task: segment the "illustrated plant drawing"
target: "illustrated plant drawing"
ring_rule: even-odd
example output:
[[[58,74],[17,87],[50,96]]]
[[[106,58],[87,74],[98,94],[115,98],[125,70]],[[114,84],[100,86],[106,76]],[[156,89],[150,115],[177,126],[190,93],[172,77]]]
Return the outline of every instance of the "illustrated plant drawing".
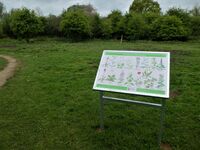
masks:
[[[116,76],[114,75],[108,75],[107,78],[108,81],[113,82],[116,80]]]

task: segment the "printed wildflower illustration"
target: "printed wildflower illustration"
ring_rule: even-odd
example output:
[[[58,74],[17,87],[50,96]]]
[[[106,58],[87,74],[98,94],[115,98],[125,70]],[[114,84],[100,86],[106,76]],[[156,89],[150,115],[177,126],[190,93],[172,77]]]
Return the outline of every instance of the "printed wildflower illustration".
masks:
[[[164,64],[163,66],[163,61],[161,57],[160,62],[157,66],[158,70],[164,70],[165,68]]]
[[[122,69],[124,67],[124,63],[119,63],[121,64],[117,64],[117,68]]]
[[[133,86],[134,85],[134,81],[133,74],[131,74],[126,78],[127,80],[125,84],[128,86]]]
[[[108,75],[107,78],[108,81],[113,82],[116,80],[116,76],[114,75]]]
[[[153,88],[155,84],[155,80],[156,81],[158,80],[155,78],[149,77],[151,78],[149,78],[145,80],[144,79],[144,84],[146,88]]]
[[[153,70],[154,69],[158,66],[157,65],[156,58],[152,58],[151,65]]]
[[[141,79],[142,78],[137,78],[139,79],[135,79],[134,82],[137,87],[141,87],[143,83]]]
[[[140,57],[137,57],[136,60],[136,67],[137,69],[140,65]]]
[[[149,66],[149,59],[147,58],[143,58],[143,60],[141,64],[141,68],[148,68]]]
[[[124,81],[124,75],[125,75],[123,70],[120,74],[119,81],[119,83],[123,83]]]
[[[158,84],[157,88],[161,88],[165,86],[164,81],[164,76],[161,74],[159,75]]]
[[[142,74],[143,78],[147,78],[151,75],[153,71],[148,69],[144,70],[144,72]]]
[[[102,82],[104,82],[106,80],[106,76],[104,75],[102,75],[98,80]]]

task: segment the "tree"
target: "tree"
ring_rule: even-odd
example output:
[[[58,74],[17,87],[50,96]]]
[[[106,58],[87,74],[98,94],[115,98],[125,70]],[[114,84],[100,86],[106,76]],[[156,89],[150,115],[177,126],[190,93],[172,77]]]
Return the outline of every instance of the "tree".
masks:
[[[60,36],[61,34],[60,28],[59,28],[61,21],[61,17],[59,16],[52,15],[50,14],[49,16],[45,18],[46,20],[46,25],[44,31],[46,35],[51,36]]]
[[[192,16],[191,19],[191,32],[193,33],[190,33],[194,36],[200,36],[200,16]]]
[[[11,17],[10,13],[4,13],[2,19],[2,30],[3,34],[8,36],[13,37],[14,35],[11,29],[10,23],[11,21]]]
[[[186,10],[178,8],[172,7],[174,8],[170,8],[167,12],[166,14],[170,16],[175,16],[179,18],[183,23],[185,26],[190,27],[190,19],[189,12],[186,11]]]
[[[159,3],[153,0],[134,0],[132,4],[129,9],[129,12],[132,13],[132,12],[137,13],[142,13],[140,14],[149,13],[155,13],[160,14],[161,9]]]
[[[180,40],[182,41],[187,40],[188,36],[189,36],[189,32],[188,28],[184,26],[182,22],[178,17],[174,16],[161,16],[153,22],[152,29],[152,39],[155,40],[169,41],[170,40]]]
[[[91,25],[92,37],[95,38],[101,38],[103,33],[103,24],[101,19],[99,15],[100,14],[98,14],[94,15],[94,17],[92,18]]]
[[[191,15],[194,16],[200,16],[200,6],[195,6],[190,12]]]
[[[63,14],[62,20],[60,26],[61,30],[67,38],[77,41],[77,40],[81,40],[89,38],[91,34],[91,31],[88,17],[85,15],[83,11],[77,10],[78,11],[73,11],[65,12],[65,14]]]
[[[0,21],[2,19],[4,11],[5,7],[4,9],[4,5],[1,1],[0,3]]]
[[[35,12],[28,9],[24,7],[25,8],[13,10],[11,13],[11,20],[10,24],[12,31],[15,35],[17,38],[21,38],[27,40],[25,41],[29,42],[29,39],[37,35],[40,31],[40,25],[39,20],[35,14]]]
[[[137,14],[131,13],[133,14],[127,14],[126,17],[126,22],[125,20],[126,28],[126,38],[129,40],[136,40],[143,39],[147,28],[147,24],[146,26],[145,21],[143,17],[141,16],[143,15]]]
[[[120,23],[123,17],[121,11],[117,10],[114,10],[110,13],[112,14],[109,14],[107,18],[110,19],[112,28],[112,37],[117,38],[121,37],[120,28]]]
[[[74,5],[70,6],[67,10],[68,12],[71,11],[82,11],[88,16],[92,16],[98,13],[96,11],[94,8],[91,4],[87,4],[89,5]]]
[[[111,38],[112,34],[112,25],[110,19],[104,18],[103,17],[102,24],[103,28],[102,29],[102,34],[103,38],[107,39]]]

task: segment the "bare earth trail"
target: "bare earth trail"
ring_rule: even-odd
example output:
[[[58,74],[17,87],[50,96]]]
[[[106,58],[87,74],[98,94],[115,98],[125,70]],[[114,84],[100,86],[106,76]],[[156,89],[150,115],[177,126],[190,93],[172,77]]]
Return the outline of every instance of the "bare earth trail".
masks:
[[[6,66],[1,72],[0,70],[0,88],[5,84],[7,80],[13,76],[16,69],[18,65],[18,63],[16,59],[10,56],[4,55],[0,55],[0,57],[6,60],[7,61],[7,65]]]

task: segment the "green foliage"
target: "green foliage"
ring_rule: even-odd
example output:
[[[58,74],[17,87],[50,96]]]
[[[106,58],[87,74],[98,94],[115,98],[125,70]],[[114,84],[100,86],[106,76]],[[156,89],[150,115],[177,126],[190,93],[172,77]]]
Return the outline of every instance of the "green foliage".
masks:
[[[185,27],[180,19],[175,16],[162,16],[153,22],[152,29],[152,36],[153,40],[165,40],[163,41],[172,40],[183,40],[181,41],[187,40],[189,36],[189,32],[187,28]]]
[[[190,19],[189,12],[186,11],[186,10],[178,8],[172,7],[174,8],[170,8],[167,12],[167,15],[172,16],[176,16],[177,17],[182,21],[183,25],[187,26],[185,27],[190,27]]]
[[[103,38],[108,39],[112,37],[112,24],[110,19],[108,19],[104,18],[102,21],[102,26],[103,26],[102,30],[102,34]]]
[[[68,12],[71,11],[82,11],[88,16],[92,16],[97,14],[96,10],[95,10],[91,4],[85,5],[81,5],[77,4],[79,5],[74,5],[70,6],[67,10]]]
[[[11,16],[10,13],[4,13],[2,20],[2,26],[3,34],[8,36],[13,37],[14,35],[11,28],[10,24],[11,20]]]
[[[195,36],[200,36],[200,16],[194,16],[192,17],[191,18],[191,27],[192,35]]]
[[[112,14],[109,14],[107,18],[110,19],[112,28],[112,37],[115,38],[120,38],[122,33],[121,32],[121,28],[123,21],[123,17],[121,11],[117,10],[114,10],[110,13]]]
[[[41,25],[38,18],[37,17],[34,11],[30,11],[30,10],[26,8],[21,8],[23,9],[17,9],[12,11],[11,14],[11,20],[10,24],[12,31],[18,39],[19,38],[26,39],[27,42],[29,42],[29,39],[37,35],[41,30]]]
[[[0,3],[0,21],[2,19],[4,11],[5,7],[4,9],[4,5],[1,1]]]
[[[46,33],[45,32],[45,28],[47,25],[47,19],[45,17],[41,16],[38,17],[39,23],[40,28],[39,35],[45,35]]]
[[[60,25],[61,29],[61,30],[67,38],[77,41],[78,40],[83,40],[89,38],[91,34],[91,30],[89,20],[87,16],[85,15],[83,11],[69,11],[64,14]]]
[[[148,13],[155,13],[160,14],[161,9],[159,3],[157,1],[151,0],[134,0],[132,4],[129,9],[129,12],[132,13],[139,13],[143,14]]]
[[[92,37],[95,38],[102,38],[103,32],[103,25],[102,20],[99,15],[100,14],[95,14],[92,18],[91,23],[91,27]]]
[[[146,29],[144,35],[144,39],[151,39],[151,37],[152,25],[155,20],[160,17],[160,15],[155,13],[146,13],[141,16],[144,18],[146,26],[145,29]]]
[[[3,36],[3,26],[1,20],[0,22],[0,38],[4,37]]]
[[[59,26],[61,22],[61,18],[60,16],[50,15],[47,17],[46,18],[46,23],[45,30],[45,34],[49,36],[60,36],[61,34],[61,32]]]
[[[145,21],[143,17],[141,16],[143,15],[137,14],[131,13],[133,14],[127,14],[126,17],[126,29],[125,34],[126,32],[126,38],[130,40],[136,40],[143,39],[145,34],[146,28],[147,30],[147,24],[146,26]]]

